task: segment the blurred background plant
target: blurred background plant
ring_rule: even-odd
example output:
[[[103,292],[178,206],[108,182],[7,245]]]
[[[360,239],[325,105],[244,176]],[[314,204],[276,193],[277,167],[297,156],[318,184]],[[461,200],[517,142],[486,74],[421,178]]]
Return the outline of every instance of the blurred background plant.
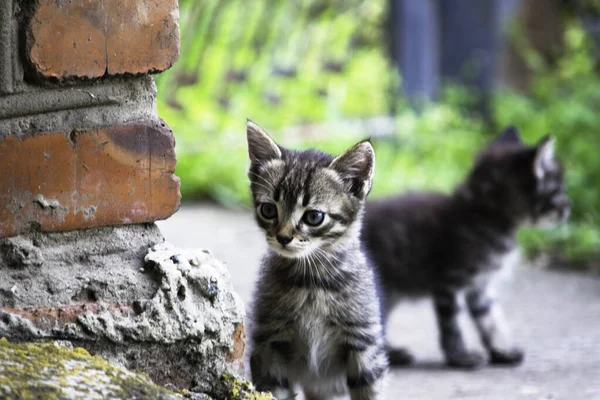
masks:
[[[548,57],[532,46],[522,26],[512,23],[509,38],[529,71],[525,89],[518,90],[501,87],[494,92],[487,116],[474,111],[481,98],[471,89],[451,83],[445,84],[436,100],[424,103],[416,110],[398,90],[402,80],[388,54],[387,2],[383,0],[306,0],[295,2],[283,0],[204,0],[200,1],[180,0],[181,24],[181,57],[175,67],[157,78],[159,113],[173,129],[177,140],[178,174],[181,178],[183,201],[210,200],[228,207],[248,206],[249,202],[248,182],[244,173],[248,163],[245,138],[245,120],[249,117],[268,130],[281,145],[301,148],[315,147],[337,154],[357,141],[371,136],[378,159],[372,198],[414,189],[433,189],[449,191],[465,176],[478,149],[505,125],[513,124],[519,128],[527,142],[533,143],[549,132],[557,137],[557,155],[565,163],[568,191],[575,203],[569,224],[557,229],[543,231],[531,228],[520,231],[520,240],[527,254],[532,257],[542,254],[556,255],[571,265],[590,266],[600,257],[600,137],[596,131],[600,124],[600,78],[597,73],[596,42],[588,21],[567,8],[561,15],[564,26],[560,52],[554,57]]]

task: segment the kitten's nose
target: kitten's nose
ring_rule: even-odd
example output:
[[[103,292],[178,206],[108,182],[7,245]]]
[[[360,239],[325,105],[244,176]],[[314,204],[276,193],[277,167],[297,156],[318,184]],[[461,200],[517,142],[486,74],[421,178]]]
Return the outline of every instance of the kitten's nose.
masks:
[[[294,238],[292,236],[284,235],[277,234],[276,237],[277,241],[284,246],[290,243],[293,239]]]

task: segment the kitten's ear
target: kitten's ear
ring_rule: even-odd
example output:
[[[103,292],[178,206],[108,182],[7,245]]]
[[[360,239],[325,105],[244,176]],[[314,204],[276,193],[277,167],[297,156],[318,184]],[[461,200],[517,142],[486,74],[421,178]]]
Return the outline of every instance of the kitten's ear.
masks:
[[[507,144],[511,143],[516,144],[521,144],[523,143],[520,136],[519,130],[513,125],[509,125],[499,134],[493,142],[493,144]]]
[[[374,150],[369,140],[356,144],[344,153],[333,160],[329,167],[336,171],[345,183],[348,191],[361,199],[365,199],[371,188],[371,184],[374,172],[375,161]]]
[[[257,163],[259,164],[274,159],[279,159],[283,156],[279,147],[261,127],[248,119],[246,127],[247,129],[248,153],[252,164]]]
[[[554,161],[554,146],[555,140],[551,135],[547,135],[537,144],[534,162],[534,173],[538,179],[542,179],[547,171],[553,167]]]

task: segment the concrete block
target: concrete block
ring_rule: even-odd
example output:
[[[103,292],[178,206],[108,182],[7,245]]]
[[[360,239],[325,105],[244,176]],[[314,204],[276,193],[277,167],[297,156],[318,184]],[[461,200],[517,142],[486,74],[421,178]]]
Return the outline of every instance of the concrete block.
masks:
[[[108,360],[130,369],[145,372],[158,384],[169,384],[209,394],[214,398],[227,398],[227,383],[221,379],[225,373],[243,377],[243,355],[245,344],[243,304],[233,288],[229,271],[210,251],[199,249],[181,249],[163,242],[156,226],[152,224],[47,234],[34,232],[14,238],[0,239],[0,247],[8,245],[18,253],[36,248],[42,262],[16,266],[12,258],[7,261],[0,258],[0,336],[15,342],[66,340]]]
[[[101,83],[95,82],[80,83],[76,85],[59,85],[52,87],[38,87],[28,86],[26,91],[0,96],[0,137],[13,135],[22,136],[38,132],[72,131],[74,129],[84,129],[127,124],[139,121],[154,120],[158,119],[156,109],[156,87],[152,77],[145,74],[135,77],[104,78]]]
[[[79,130],[22,136],[11,135],[0,139],[0,237],[14,236],[26,230],[32,225],[43,231],[63,231],[103,226],[150,222],[167,218],[178,209],[180,200],[179,179],[174,174],[176,163],[173,132],[163,123],[147,122],[87,130]]]

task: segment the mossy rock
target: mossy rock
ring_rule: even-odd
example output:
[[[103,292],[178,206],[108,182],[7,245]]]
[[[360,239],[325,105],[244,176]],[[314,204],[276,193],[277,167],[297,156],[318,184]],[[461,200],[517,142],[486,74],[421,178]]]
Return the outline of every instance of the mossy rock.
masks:
[[[228,390],[227,397],[228,400],[275,400],[275,397],[271,393],[257,392],[251,384],[247,381],[238,379],[231,375],[223,374],[221,378]]]
[[[185,399],[185,397],[154,384],[147,375],[135,373],[110,363],[97,356],[91,356],[86,350],[79,348],[74,349],[52,343],[18,344],[11,343],[2,337],[0,341],[0,399],[42,399],[47,400],[70,399],[169,399]]]

